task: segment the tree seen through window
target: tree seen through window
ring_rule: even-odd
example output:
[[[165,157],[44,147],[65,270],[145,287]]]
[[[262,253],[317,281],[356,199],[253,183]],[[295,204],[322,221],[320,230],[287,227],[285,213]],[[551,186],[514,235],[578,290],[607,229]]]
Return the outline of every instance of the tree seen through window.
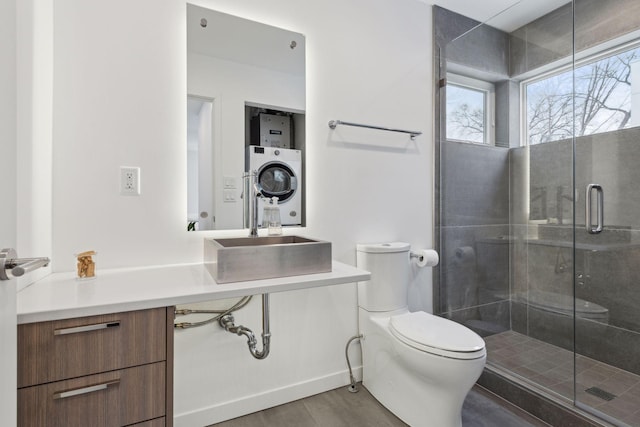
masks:
[[[569,138],[575,133],[576,137],[627,128],[630,126],[631,115],[632,73],[632,64],[640,59],[640,48],[636,48],[577,67],[574,73],[570,70],[530,83],[526,84],[526,111],[528,144],[537,144]]]

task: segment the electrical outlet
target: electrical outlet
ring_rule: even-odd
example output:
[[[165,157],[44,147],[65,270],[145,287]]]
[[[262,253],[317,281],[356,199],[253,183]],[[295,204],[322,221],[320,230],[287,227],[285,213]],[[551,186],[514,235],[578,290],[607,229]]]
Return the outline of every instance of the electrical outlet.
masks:
[[[123,195],[138,196],[140,193],[140,168],[136,167],[129,167],[122,166],[120,169],[120,194]]]
[[[233,190],[223,190],[223,200],[225,203],[229,203],[236,202],[236,198],[235,191]]]

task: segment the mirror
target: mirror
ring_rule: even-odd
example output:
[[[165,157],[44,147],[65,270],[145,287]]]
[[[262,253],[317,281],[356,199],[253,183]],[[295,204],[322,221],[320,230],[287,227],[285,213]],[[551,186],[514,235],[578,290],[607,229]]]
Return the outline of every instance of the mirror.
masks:
[[[276,176],[289,187],[280,192],[279,204],[283,226],[305,226],[304,189],[305,130],[305,38],[300,34],[189,4],[187,8],[187,126],[188,191],[187,229],[191,231],[200,230],[223,230],[244,228],[243,189],[243,173],[254,169],[267,180]]]

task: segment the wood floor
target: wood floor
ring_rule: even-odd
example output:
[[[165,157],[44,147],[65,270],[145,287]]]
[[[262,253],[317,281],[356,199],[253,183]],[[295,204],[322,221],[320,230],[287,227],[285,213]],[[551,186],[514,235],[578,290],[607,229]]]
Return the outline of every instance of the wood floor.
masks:
[[[378,403],[365,388],[359,385],[360,391],[352,394],[344,387],[238,418],[214,425],[218,427],[347,427],[406,427],[404,423]],[[543,427],[548,425],[478,387],[474,387],[467,397],[463,409],[463,427]]]

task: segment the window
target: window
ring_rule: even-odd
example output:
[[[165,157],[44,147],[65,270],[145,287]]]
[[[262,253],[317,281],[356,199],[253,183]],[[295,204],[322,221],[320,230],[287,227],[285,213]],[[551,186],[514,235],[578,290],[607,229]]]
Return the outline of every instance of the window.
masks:
[[[640,100],[633,102],[633,92],[640,92],[640,49],[637,45],[608,56],[588,59],[576,65],[574,73],[571,69],[564,69],[543,77],[523,83],[523,92],[525,96],[526,139],[529,144],[537,144],[569,138],[575,133],[577,137],[628,128],[640,124],[640,114],[632,115],[632,107],[637,104],[636,111],[640,110]]]
[[[448,75],[446,90],[446,138],[450,140],[482,144],[493,144],[493,85],[485,82],[460,76]]]

